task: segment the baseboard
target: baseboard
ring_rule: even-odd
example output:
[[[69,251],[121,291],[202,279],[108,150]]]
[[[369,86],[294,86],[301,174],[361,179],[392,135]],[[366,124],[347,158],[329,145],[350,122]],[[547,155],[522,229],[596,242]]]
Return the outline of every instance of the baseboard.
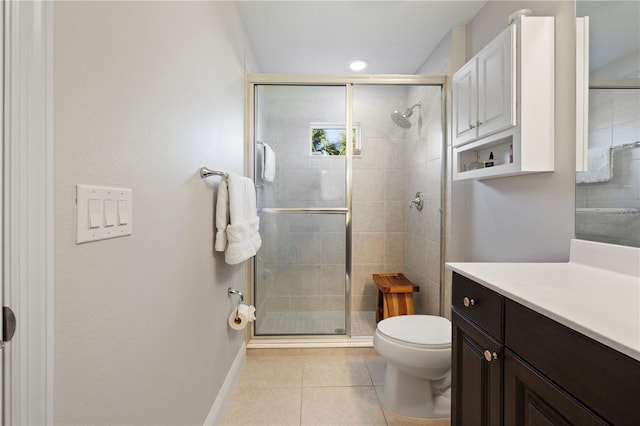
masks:
[[[244,341],[239,349],[222,386],[216,398],[204,423],[204,426],[208,426],[221,425],[222,423],[225,412],[230,402],[237,383],[239,379],[244,366],[246,363],[246,345]]]

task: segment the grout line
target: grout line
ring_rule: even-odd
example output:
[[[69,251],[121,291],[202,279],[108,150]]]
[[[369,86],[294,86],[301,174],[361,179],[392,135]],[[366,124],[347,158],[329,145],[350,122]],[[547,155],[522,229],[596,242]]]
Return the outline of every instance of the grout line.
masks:
[[[389,421],[387,418],[387,414],[386,414],[384,409],[383,404],[378,393],[376,389],[376,386],[372,375],[372,371],[369,367],[369,364],[368,364],[365,359],[365,365],[369,374],[370,379],[372,384],[373,390],[379,405],[380,409],[382,412],[383,418],[387,426],[388,424],[389,426]]]
[[[299,421],[299,425],[302,425],[303,412],[304,392],[304,383],[306,359],[308,357],[303,357],[302,362],[302,370],[300,386],[300,394],[301,398],[300,400]]]

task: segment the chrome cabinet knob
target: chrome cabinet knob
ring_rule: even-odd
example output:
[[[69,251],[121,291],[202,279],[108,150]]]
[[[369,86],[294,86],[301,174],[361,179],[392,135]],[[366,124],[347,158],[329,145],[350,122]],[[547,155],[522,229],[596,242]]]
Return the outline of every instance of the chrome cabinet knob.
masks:
[[[463,302],[464,306],[467,307],[475,305],[475,300],[473,299],[469,299],[468,297],[464,297]]]
[[[474,125],[470,123],[469,126],[469,130],[473,129],[476,127]]]
[[[485,350],[484,352],[484,356],[487,361],[489,362],[493,360],[497,360],[498,358],[498,356],[496,352],[490,352],[489,350]]]

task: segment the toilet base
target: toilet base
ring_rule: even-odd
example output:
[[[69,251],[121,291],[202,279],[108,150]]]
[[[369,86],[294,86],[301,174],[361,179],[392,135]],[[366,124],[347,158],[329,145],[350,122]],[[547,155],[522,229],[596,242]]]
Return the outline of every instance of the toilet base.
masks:
[[[432,387],[432,381],[421,379],[417,377],[405,374],[397,368],[387,362],[383,400],[383,404],[385,408],[394,413],[403,416],[421,418],[446,418],[450,417],[450,392],[448,391],[441,393],[437,391],[435,396]]]

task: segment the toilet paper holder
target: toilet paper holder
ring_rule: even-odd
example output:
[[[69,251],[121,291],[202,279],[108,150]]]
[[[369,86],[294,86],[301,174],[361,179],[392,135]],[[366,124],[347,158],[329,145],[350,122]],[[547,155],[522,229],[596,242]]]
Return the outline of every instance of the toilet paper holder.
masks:
[[[244,296],[242,292],[236,289],[229,287],[228,290],[228,294],[230,297],[233,293],[239,296],[239,300],[236,309],[236,315],[235,319],[239,321],[239,309],[240,303],[241,305],[244,300]]]

